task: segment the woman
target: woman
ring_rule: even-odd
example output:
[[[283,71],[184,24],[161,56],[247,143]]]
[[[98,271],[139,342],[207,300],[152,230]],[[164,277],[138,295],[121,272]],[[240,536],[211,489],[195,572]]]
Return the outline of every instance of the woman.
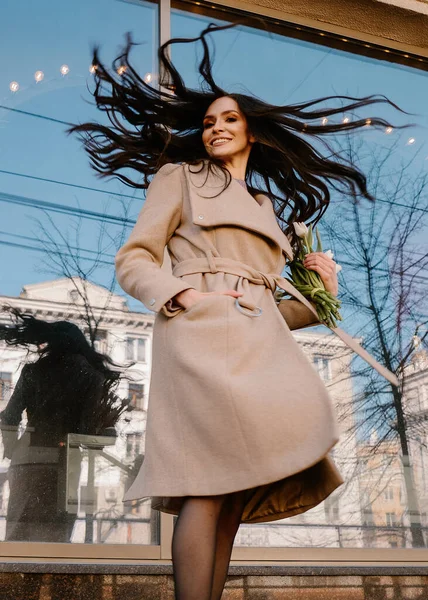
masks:
[[[273,106],[245,94],[228,94],[214,83],[206,37],[209,32],[224,28],[210,26],[195,40],[172,40],[160,48],[160,58],[165,75],[160,91],[148,86],[127,61],[132,41],[112,66],[121,76],[108,72],[94,52],[97,106],[108,113],[112,128],[89,122],[71,129],[81,133],[93,166],[101,176],[116,176],[129,185],[144,189],[155,172],[136,226],[116,258],[117,277],[123,289],[157,313],[154,329],[153,356],[145,461],[125,500],[152,497],[152,508],[178,515],[171,547],[177,600],[219,600],[225,583],[234,539],[240,524],[272,521],[304,512],[323,500],[343,482],[328,454],[339,438],[327,390],[289,330],[318,323],[314,307],[280,276],[287,261],[293,260],[293,221],[317,222],[329,204],[329,185],[370,198],[364,175],[332,153],[327,159],[310,142],[328,134],[364,127],[365,118],[335,125],[321,125],[321,118],[387,100],[379,98],[351,99],[344,107],[327,109],[319,106],[325,99],[292,106]],[[170,44],[201,41],[204,53],[199,67],[206,89],[189,90],[166,54]],[[332,295],[338,292],[335,262],[320,252],[307,256],[304,266],[317,272]],[[296,297],[276,304],[273,293],[278,285]],[[139,183],[119,171],[127,167],[138,171],[145,179]],[[372,126],[389,126],[384,120],[372,118]],[[102,90],[103,82],[111,86],[111,93]]]
[[[125,406],[119,401],[112,388],[117,384],[120,372],[110,368],[111,360],[93,350],[78,326],[67,321],[47,322],[10,307],[4,307],[2,311],[9,312],[15,319],[15,323],[8,325],[0,325],[0,340],[5,340],[8,345],[26,348],[38,348],[39,358],[34,362],[25,364],[6,409],[0,415],[0,423],[5,457],[11,459],[8,475],[10,492],[7,515],[6,540],[17,541],[70,542],[75,516],[65,511],[65,489],[66,477],[65,446],[68,433],[75,433],[96,435],[114,427]],[[18,429],[24,409],[27,415],[27,429],[18,439]],[[78,479],[79,473],[68,471],[68,479]]]

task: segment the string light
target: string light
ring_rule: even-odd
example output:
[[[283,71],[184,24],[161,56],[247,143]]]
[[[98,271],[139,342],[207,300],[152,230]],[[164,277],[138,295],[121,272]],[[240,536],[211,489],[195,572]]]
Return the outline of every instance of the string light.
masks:
[[[152,73],[146,73],[144,77],[144,81],[147,83],[150,83],[153,79],[153,77]]]
[[[366,119],[365,124],[367,125],[365,126],[370,126],[372,122],[371,119]]]
[[[12,81],[9,86],[10,91],[14,93],[15,93],[19,90],[20,86],[19,86],[18,82],[14,81]]]
[[[117,69],[117,73],[120,75],[122,75],[126,72],[127,68],[127,67],[123,65],[121,66]]]
[[[342,122],[345,124],[349,123],[350,121],[351,120],[347,117],[345,117]]]
[[[97,66],[97,65],[92,64],[89,68],[90,73],[93,74],[95,73],[98,67]]]
[[[36,70],[34,77],[37,83],[41,82],[44,78],[44,74],[43,71],[39,71],[41,70],[37,71]]]
[[[321,123],[322,125],[326,125],[328,123],[328,119],[329,118],[326,117],[322,118]]]
[[[61,66],[60,71],[63,76],[67,75],[68,74],[70,70],[68,66],[69,65],[63,65]]]
[[[391,134],[393,130],[394,129],[390,126],[388,126],[385,131],[386,134]]]
[[[412,137],[410,138],[408,139],[410,140],[408,140],[406,145],[413,145],[415,143],[416,139]]]

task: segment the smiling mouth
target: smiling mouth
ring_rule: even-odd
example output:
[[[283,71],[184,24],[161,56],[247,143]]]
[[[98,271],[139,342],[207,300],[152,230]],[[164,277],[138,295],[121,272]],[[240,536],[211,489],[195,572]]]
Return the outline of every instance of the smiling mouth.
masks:
[[[232,140],[230,139],[224,138],[220,138],[222,139],[215,140],[210,144],[214,147],[221,146]]]

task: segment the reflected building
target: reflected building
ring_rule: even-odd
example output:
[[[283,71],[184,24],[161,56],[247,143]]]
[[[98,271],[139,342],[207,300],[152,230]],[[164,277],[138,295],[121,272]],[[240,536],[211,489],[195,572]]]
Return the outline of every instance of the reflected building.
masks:
[[[382,440],[377,432],[372,432],[369,441],[359,444],[358,455],[360,466],[359,475],[361,496],[360,500],[364,527],[364,547],[412,547],[408,501],[404,478],[404,470],[399,438]],[[404,371],[405,380],[403,402],[407,427],[407,438],[410,450],[411,475],[414,482],[419,512],[415,519],[423,527],[425,539],[428,526],[427,514],[428,498],[428,432],[427,428],[428,414],[428,352],[415,345],[415,349]]]
[[[89,312],[98,324],[95,342],[96,350],[107,355],[118,365],[133,364],[126,371],[128,378],[121,381],[118,391],[119,397],[128,399],[131,410],[123,415],[117,427],[117,437],[98,450],[80,449],[80,477],[75,499],[77,516],[72,538],[73,542],[123,543],[156,544],[159,513],[150,509],[150,500],[122,504],[123,494],[143,460],[148,396],[150,381],[152,334],[154,314],[130,311],[125,297],[111,293],[103,287],[79,280],[65,278],[24,286],[19,297],[0,297],[0,305],[9,304],[44,320],[68,320],[88,330],[85,314]],[[304,514],[272,523],[252,525],[241,525],[235,544],[244,546],[315,547],[359,547],[364,544],[362,532],[363,517],[360,508],[360,493],[359,480],[354,476],[357,459],[357,446],[355,436],[349,433],[354,422],[352,381],[350,370],[351,352],[337,337],[326,332],[325,328],[312,327],[292,333],[327,386],[339,416],[342,438],[332,452],[346,483],[333,493],[325,502]],[[23,365],[27,359],[25,351],[3,345],[0,349],[0,412],[6,406]],[[0,462],[0,481],[3,489],[1,509],[0,538],[4,535],[4,517],[7,505],[7,459]]]
[[[125,509],[121,499],[131,471],[143,453],[151,363],[151,346],[154,315],[130,311],[124,297],[113,294],[104,288],[81,280],[65,278],[24,286],[19,297],[0,296],[0,306],[10,305],[45,321],[69,321],[75,323],[89,336],[87,314],[91,314],[92,324],[98,323],[94,344],[96,350],[107,355],[118,365],[131,365],[126,370],[127,377],[121,381],[117,390],[118,396],[129,401],[129,410],[121,418],[117,427],[117,436],[97,453],[91,466],[91,452],[82,448],[79,453],[80,469],[79,488],[76,492],[78,503],[77,516],[71,542],[140,543],[157,543],[153,538],[153,516],[147,501]],[[28,355],[26,350],[0,343],[0,412],[5,409],[25,363],[35,361],[35,355]],[[4,458],[0,463],[0,540],[4,538],[8,496],[7,472],[9,460]],[[93,524],[88,535],[88,517],[90,513]],[[6,323],[10,316],[0,314],[0,319]],[[128,520],[134,520],[132,527],[128,526]],[[0,458],[4,449],[0,446]],[[25,421],[20,426],[24,431]]]

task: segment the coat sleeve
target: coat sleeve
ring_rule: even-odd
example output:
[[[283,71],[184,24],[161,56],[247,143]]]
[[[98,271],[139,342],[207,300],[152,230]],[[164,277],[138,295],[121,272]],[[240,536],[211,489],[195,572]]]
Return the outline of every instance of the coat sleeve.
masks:
[[[303,303],[298,300],[292,299],[287,299],[279,301],[278,308],[282,316],[286,322],[290,330],[294,330],[312,326],[319,325],[320,321],[313,314]]]
[[[165,248],[180,223],[183,197],[182,184],[182,169],[181,165],[167,164],[160,169],[150,184],[147,192],[146,199],[135,226],[128,240],[116,255],[116,273],[119,284],[128,293],[139,300],[148,308],[156,312],[162,311],[166,316],[172,316],[182,309],[169,301],[177,294],[187,289],[195,289],[191,285],[173,275],[170,271],[161,268],[163,263]]]

